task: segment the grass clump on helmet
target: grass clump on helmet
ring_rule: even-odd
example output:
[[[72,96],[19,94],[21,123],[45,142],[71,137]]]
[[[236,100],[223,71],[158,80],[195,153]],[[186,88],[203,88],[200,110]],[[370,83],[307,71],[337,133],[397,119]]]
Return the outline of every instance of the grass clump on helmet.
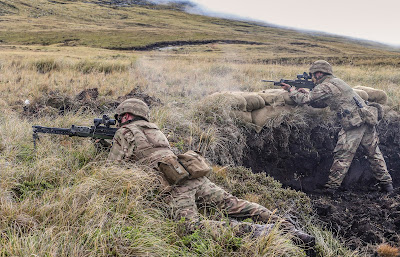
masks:
[[[116,108],[114,117],[117,121],[123,114],[128,113],[130,113],[134,115],[142,118],[146,120],[147,121],[149,121],[149,112],[150,112],[149,108],[147,104],[141,100],[135,98],[131,98],[124,101]]]
[[[317,72],[321,72],[326,74],[333,75],[333,72],[331,64],[324,60],[317,60],[319,61],[315,61],[310,67],[309,71],[312,75],[313,74]]]

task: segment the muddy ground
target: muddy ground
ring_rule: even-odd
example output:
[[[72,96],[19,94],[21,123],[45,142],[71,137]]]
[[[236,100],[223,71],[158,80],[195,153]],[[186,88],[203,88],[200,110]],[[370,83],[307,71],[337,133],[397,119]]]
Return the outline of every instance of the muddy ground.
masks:
[[[376,190],[368,188],[362,190],[351,190],[340,192],[334,196],[327,196],[315,194],[309,194],[317,214],[329,229],[330,228],[338,234],[346,239],[346,245],[354,249],[367,247],[369,253],[375,252],[376,245],[384,242],[392,244],[394,246],[399,246],[400,242],[400,190],[398,187],[392,194],[383,194]]]

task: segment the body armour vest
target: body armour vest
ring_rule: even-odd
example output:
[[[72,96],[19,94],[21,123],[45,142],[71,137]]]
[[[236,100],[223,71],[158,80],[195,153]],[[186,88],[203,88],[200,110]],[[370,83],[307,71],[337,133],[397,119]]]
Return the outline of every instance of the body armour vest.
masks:
[[[141,164],[147,165],[153,168],[158,168],[158,163],[162,158],[170,155],[174,155],[170,148],[169,142],[163,133],[159,129],[156,124],[148,122],[144,120],[138,120],[140,121],[135,121],[120,128],[122,135],[127,141],[127,145],[122,147],[125,154],[124,161],[131,161],[136,163]]]
[[[344,81],[333,76],[327,76],[327,78],[320,84],[317,86],[323,87],[327,87],[332,94],[330,98],[325,99],[324,102],[329,106],[331,110],[336,112],[340,121],[342,128],[346,130],[352,128],[361,126],[364,122],[360,114],[360,108],[358,107],[354,98],[358,99],[358,102],[365,106],[365,103],[363,99],[347,84]]]

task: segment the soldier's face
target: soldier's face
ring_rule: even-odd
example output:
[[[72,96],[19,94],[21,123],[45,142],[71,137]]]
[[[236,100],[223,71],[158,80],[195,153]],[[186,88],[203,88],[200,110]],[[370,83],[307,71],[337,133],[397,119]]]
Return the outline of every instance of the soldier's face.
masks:
[[[124,123],[128,121],[133,119],[134,117],[135,116],[129,113],[125,113],[121,115],[118,118],[118,123],[117,127],[120,127],[122,122],[123,123]]]
[[[317,81],[318,80],[322,77],[323,73],[319,72],[316,72],[312,74],[312,80],[315,84]]]
[[[311,78],[314,83],[316,83],[316,79],[317,80],[315,76],[315,73],[313,73],[312,76],[312,78]]]

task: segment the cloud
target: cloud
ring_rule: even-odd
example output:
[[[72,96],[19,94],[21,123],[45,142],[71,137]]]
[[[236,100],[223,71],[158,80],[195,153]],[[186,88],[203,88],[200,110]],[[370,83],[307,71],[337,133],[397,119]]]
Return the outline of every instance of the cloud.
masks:
[[[176,3],[185,4],[185,10],[190,13],[209,16],[251,21],[265,22],[266,24],[309,31],[323,32],[338,35],[375,41],[396,46],[400,46],[400,33],[398,33],[398,27],[400,23],[400,15],[397,14],[400,9],[400,1],[388,0],[373,1],[357,0],[335,0],[334,4],[322,2],[318,0],[306,0],[299,2],[296,0],[245,0],[247,1],[237,0],[150,0],[154,3],[166,4],[169,3]]]

